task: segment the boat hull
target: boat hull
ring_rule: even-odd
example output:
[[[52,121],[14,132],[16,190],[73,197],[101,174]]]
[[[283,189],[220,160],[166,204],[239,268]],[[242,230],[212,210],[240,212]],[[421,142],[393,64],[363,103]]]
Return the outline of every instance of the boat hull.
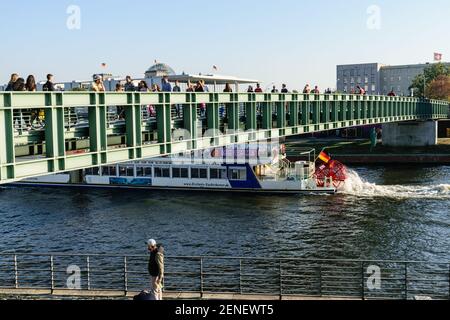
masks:
[[[235,188],[231,189],[211,188],[201,188],[179,187],[167,187],[147,186],[125,185],[107,185],[85,184],[48,183],[17,182],[19,183],[8,184],[9,187],[48,188],[84,188],[105,189],[136,190],[168,191],[193,192],[198,192],[231,193],[249,193],[253,194],[258,193],[283,195],[284,194],[312,195],[327,194],[335,194],[336,190],[332,188],[328,189],[323,188],[315,190],[311,189],[305,190],[286,190],[264,189],[244,189]]]

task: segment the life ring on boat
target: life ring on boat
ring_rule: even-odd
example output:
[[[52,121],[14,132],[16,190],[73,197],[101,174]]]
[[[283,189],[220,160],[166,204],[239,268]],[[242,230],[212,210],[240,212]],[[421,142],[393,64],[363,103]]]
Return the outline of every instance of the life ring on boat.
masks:
[[[331,186],[330,183],[337,189],[342,186],[347,178],[347,170],[346,166],[339,162],[335,160],[330,160],[327,164],[323,164],[316,168],[315,175],[316,182],[318,187],[324,187]]]

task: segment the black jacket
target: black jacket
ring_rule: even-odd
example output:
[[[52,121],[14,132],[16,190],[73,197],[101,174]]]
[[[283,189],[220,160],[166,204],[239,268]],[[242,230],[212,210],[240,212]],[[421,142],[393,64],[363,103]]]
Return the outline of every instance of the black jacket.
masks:
[[[161,277],[162,279],[164,272],[164,248],[160,245],[158,245],[156,251],[150,253],[150,256],[148,264],[148,270],[149,274],[153,277]]]
[[[49,81],[47,81],[43,86],[43,91],[55,91],[55,88],[53,83]]]

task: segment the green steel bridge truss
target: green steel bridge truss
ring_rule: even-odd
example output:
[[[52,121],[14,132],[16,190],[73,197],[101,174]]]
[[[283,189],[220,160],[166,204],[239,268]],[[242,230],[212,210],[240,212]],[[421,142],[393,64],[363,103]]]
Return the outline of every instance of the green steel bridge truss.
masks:
[[[30,177],[155,157],[189,151],[316,132],[359,126],[418,120],[435,120],[449,118],[449,102],[402,97],[339,95],[225,93],[142,93],[44,92],[34,93],[0,92],[0,184],[12,182]],[[21,115],[40,108],[46,123],[42,128],[34,129],[23,125]],[[77,108],[85,108],[85,119],[71,122],[70,115]],[[111,119],[111,107],[124,109],[125,119]]]

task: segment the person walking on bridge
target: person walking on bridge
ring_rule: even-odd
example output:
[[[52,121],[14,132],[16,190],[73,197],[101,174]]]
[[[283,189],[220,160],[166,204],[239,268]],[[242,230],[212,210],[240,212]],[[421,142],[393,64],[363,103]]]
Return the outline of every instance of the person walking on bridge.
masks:
[[[18,79],[19,79],[19,75],[15,73],[13,74],[12,74],[9,82],[5,90],[6,91],[13,91],[14,86]]]
[[[396,97],[396,95],[394,91],[394,89],[392,89],[388,94],[389,97]]]
[[[311,92],[310,85],[308,84],[306,84],[303,90],[303,94],[310,94]]]
[[[95,75],[94,77],[94,81],[92,85],[92,91],[97,92],[105,92],[106,90],[105,86],[104,85],[102,77],[99,75]]]
[[[163,246],[158,244],[154,239],[150,239],[147,244],[148,244],[148,249],[150,253],[150,256],[148,264],[148,270],[151,277],[151,291],[155,296],[156,300],[162,300],[162,293],[164,274],[164,250]]]
[[[136,86],[135,86],[131,77],[132,76],[128,76],[127,75],[126,80],[124,87],[124,91],[127,92],[135,92],[136,90]]]
[[[48,74],[46,78],[47,78],[47,81],[43,86],[42,90],[47,92],[51,92],[56,91],[55,84],[54,86],[53,80],[54,76],[52,74]]]

